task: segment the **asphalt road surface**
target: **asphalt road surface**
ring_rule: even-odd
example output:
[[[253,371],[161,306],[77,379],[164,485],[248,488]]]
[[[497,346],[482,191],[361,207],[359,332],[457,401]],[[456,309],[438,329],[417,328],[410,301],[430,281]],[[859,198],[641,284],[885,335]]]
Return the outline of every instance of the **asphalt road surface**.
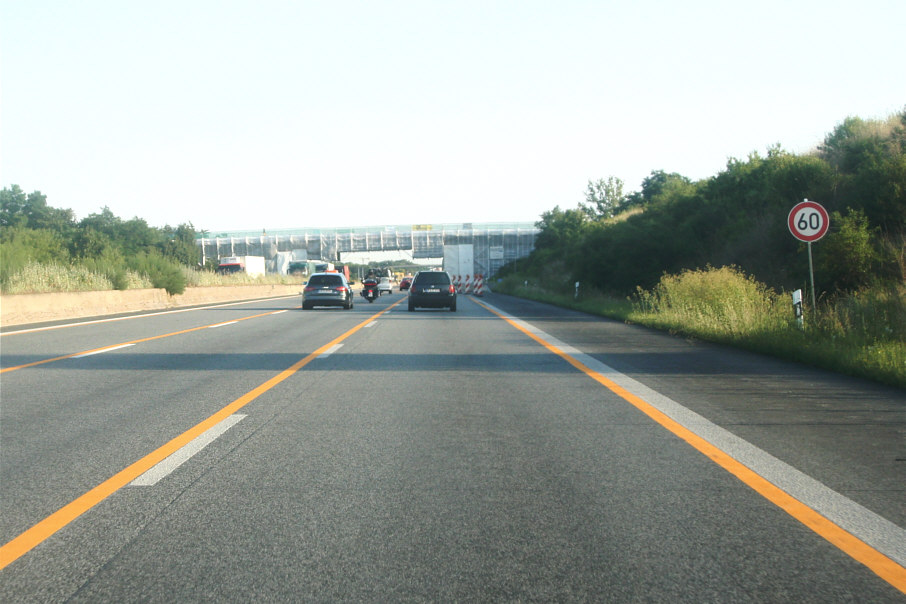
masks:
[[[381,601],[906,602],[906,394],[899,390],[505,296],[460,297],[457,310],[406,310],[405,294],[393,293],[370,305],[358,296],[355,308],[302,311],[298,297],[3,332],[0,346],[0,602]]]

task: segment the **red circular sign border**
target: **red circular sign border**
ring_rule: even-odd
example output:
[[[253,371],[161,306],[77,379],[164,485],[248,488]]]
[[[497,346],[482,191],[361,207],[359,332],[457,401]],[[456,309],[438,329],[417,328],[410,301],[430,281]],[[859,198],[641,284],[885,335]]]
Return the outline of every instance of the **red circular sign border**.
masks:
[[[818,203],[813,201],[804,201],[795,205],[791,210],[788,216],[788,227],[793,236],[798,240],[809,243],[821,239],[827,232],[829,228],[829,216],[825,208]],[[822,215],[823,221],[823,227],[819,232],[811,236],[805,236],[798,232],[794,225],[794,217],[797,212],[804,208],[811,208],[817,211]]]

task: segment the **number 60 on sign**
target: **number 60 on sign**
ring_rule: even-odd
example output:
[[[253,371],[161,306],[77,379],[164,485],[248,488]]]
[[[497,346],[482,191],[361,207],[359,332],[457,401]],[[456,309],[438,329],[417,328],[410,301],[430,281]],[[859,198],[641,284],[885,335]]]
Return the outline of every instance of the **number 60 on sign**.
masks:
[[[808,243],[821,239],[827,232],[829,225],[829,216],[824,207],[813,201],[805,200],[793,207],[788,216],[788,228],[795,238]]]

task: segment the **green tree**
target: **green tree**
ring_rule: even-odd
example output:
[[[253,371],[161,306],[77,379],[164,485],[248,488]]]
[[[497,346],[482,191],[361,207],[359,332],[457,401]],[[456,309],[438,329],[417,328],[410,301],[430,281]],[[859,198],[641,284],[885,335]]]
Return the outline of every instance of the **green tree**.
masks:
[[[829,134],[819,149],[819,156],[831,166],[835,174],[833,197],[838,209],[846,207],[864,210],[871,224],[881,227],[883,232],[888,234],[906,231],[906,110],[885,120],[865,120],[855,117],[848,117]]]
[[[165,230],[150,227],[144,219],[135,217],[127,221],[120,222],[115,238],[126,255],[134,255],[155,248],[161,248],[166,242]]]
[[[59,233],[45,229],[31,229],[23,227],[4,227],[0,232],[0,283],[6,283],[9,277],[22,270],[28,263],[33,262],[45,264],[67,264],[69,260],[69,254],[64,241]]]
[[[26,195],[18,185],[14,185],[10,188],[4,188],[0,193],[0,227],[5,228],[19,226],[34,229],[46,229],[58,232],[64,236],[69,233],[74,226],[74,218],[71,210],[54,208],[47,205],[45,195],[37,191]]]
[[[543,213],[540,220],[534,225],[541,230],[535,240],[535,248],[541,250],[550,250],[560,253],[565,249],[577,243],[580,239],[589,221],[588,215],[585,211],[578,209],[561,210],[557,205],[553,210]]]
[[[872,127],[871,123],[854,116],[849,116],[841,123],[836,126],[832,132],[825,137],[823,144],[819,146],[819,154],[835,169],[845,172],[850,172],[854,170],[858,152],[856,148],[861,147],[865,140],[872,138],[877,133],[877,129]]]
[[[163,253],[165,257],[171,258],[184,265],[189,266],[198,266],[200,262],[200,256],[199,249],[196,243],[196,231],[191,223],[183,223],[174,229],[169,226],[165,226],[163,230],[165,233],[169,233],[163,245]]]
[[[107,233],[93,228],[86,228],[84,227],[79,229],[70,242],[70,248],[72,257],[82,259],[96,257],[101,257],[110,254],[115,250],[118,252],[119,248]]]
[[[27,227],[28,220],[25,211],[25,206],[27,197],[23,190],[17,185],[12,185],[12,188],[5,188],[0,191],[0,228]]]
[[[816,279],[832,285],[833,289],[842,292],[853,291],[870,284],[875,280],[873,268],[880,264],[881,256],[873,244],[873,240],[877,234],[877,229],[872,229],[864,212],[860,210],[849,210],[846,216],[834,211],[829,219],[833,229],[824,239],[815,245],[817,269]]]
[[[609,218],[613,216],[617,209],[623,206],[625,199],[623,191],[624,184],[621,179],[611,176],[606,179],[599,179],[595,181],[588,181],[584,203],[580,205],[589,217],[594,219]]]
[[[618,211],[636,207],[646,206],[662,198],[694,193],[695,187],[690,179],[677,173],[667,173],[662,170],[657,170],[652,172],[642,181],[640,191],[631,193],[625,196],[621,207],[617,208]]]
[[[125,221],[113,214],[109,207],[105,206],[100,213],[91,214],[79,222],[79,226],[82,231],[91,231],[105,235],[109,239],[110,244],[120,249],[125,256],[132,256],[152,250],[164,251],[167,240],[163,230],[150,227],[145,220],[137,217]]]

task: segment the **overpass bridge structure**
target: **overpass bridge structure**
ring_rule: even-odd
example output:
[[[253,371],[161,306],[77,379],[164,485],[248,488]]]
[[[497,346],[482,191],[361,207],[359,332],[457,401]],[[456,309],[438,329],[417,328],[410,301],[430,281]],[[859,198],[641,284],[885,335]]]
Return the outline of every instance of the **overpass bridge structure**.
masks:
[[[402,256],[416,260],[442,259],[444,245],[473,244],[475,272],[490,276],[506,263],[527,256],[534,248],[535,239],[540,230],[532,223],[458,223],[451,224],[393,225],[364,227],[292,229],[265,232],[243,231],[219,233],[213,236],[203,234],[197,240],[203,261],[229,256],[264,256],[267,260],[282,254],[304,249],[307,260],[343,261],[342,254],[352,252],[377,252],[400,251]]]

